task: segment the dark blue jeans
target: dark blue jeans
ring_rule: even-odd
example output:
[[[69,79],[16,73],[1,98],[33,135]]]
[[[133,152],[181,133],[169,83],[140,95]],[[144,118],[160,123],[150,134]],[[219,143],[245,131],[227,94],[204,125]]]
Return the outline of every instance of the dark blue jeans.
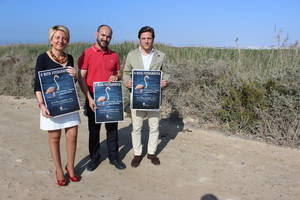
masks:
[[[96,124],[95,121],[95,114],[89,106],[88,101],[86,101],[87,115],[88,119],[89,139],[89,149],[90,157],[92,160],[100,158],[100,141],[99,143],[100,137],[100,132],[101,124]],[[108,155],[109,160],[114,160],[118,159],[118,123],[105,123],[106,133],[107,139],[106,139]]]

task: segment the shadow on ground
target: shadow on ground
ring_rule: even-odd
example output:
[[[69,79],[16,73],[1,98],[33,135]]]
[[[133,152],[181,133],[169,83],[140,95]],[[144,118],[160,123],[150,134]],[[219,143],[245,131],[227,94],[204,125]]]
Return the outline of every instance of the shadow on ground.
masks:
[[[182,118],[178,117],[178,112],[174,112],[167,118],[160,120],[159,131],[160,131],[159,140],[160,140],[157,149],[157,153],[158,155],[165,149],[169,142],[177,137],[178,133],[182,131],[184,126]],[[127,155],[132,148],[131,137],[132,125],[130,124],[127,126],[119,129],[119,156],[122,161]],[[142,137],[143,151],[142,156],[146,156],[147,150],[148,137],[149,129],[148,120],[144,120],[143,124],[142,133]],[[78,162],[75,168],[76,174],[81,175],[86,168],[87,165],[90,160],[89,155],[87,155]],[[107,158],[107,149],[106,140],[103,140],[100,144],[101,162]],[[133,157],[133,153],[129,156]],[[104,126],[100,127],[104,129]]]

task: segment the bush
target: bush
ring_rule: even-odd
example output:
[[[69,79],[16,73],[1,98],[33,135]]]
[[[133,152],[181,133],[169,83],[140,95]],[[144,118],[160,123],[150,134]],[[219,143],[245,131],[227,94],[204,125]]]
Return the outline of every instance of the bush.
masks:
[[[229,123],[229,126],[231,129],[236,131],[241,129],[251,133],[255,133],[258,127],[257,127],[260,120],[259,116],[256,112],[256,110],[262,110],[266,109],[267,102],[265,96],[265,89],[257,87],[255,83],[247,83],[249,84],[244,84],[239,88],[233,88],[233,87],[229,89],[229,95],[223,96],[222,101],[222,108],[219,112],[220,119],[225,123]]]
[[[255,137],[276,144],[300,147],[300,57],[298,49],[247,50],[186,47],[182,48],[172,47],[157,43],[157,48],[166,53],[167,57],[166,73],[171,74],[171,83],[168,88],[163,90],[163,102],[162,111],[165,116],[175,116],[192,119],[199,124],[212,123],[227,130],[232,134],[237,133]],[[9,46],[0,46],[0,94],[17,96],[34,97],[32,85],[36,59],[38,55],[48,49],[48,45],[13,45]],[[127,54],[130,50],[137,47],[137,43],[126,42],[121,44],[115,44],[110,47],[117,52],[123,66]],[[78,58],[84,49],[91,45],[86,43],[76,43],[69,45],[67,52],[73,55],[76,67]],[[80,100],[84,99],[83,94],[79,92]]]

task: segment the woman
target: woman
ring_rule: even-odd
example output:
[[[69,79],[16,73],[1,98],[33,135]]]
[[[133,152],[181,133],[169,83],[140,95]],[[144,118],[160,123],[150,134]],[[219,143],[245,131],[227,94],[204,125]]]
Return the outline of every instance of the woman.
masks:
[[[67,27],[60,25],[49,28],[49,42],[51,46],[48,51],[38,56],[36,64],[35,77],[34,89],[40,112],[40,129],[48,131],[48,138],[49,146],[56,170],[55,173],[58,186],[65,186],[69,183],[65,178],[61,162],[60,147],[61,130],[65,129],[67,152],[67,162],[65,169],[70,180],[77,183],[81,178],[75,174],[74,167],[77,139],[78,125],[80,121],[79,113],[74,113],[54,118],[51,117],[49,111],[46,107],[42,95],[41,88],[38,76],[38,71],[64,67],[67,67],[67,72],[76,80],[76,71],[73,66],[74,66],[73,56],[65,53],[64,51],[68,44],[70,39],[69,31]]]

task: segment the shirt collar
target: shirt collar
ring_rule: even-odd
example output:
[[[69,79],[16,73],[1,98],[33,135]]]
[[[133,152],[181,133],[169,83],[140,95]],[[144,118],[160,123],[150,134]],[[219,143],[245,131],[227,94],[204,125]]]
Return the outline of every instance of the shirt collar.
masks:
[[[139,50],[142,55],[149,55],[153,54],[155,50],[154,47],[152,48],[149,54],[145,54],[142,50],[140,45],[139,47]]]
[[[98,48],[96,44],[93,44],[92,47],[93,50],[97,52],[102,52],[104,54],[110,54],[111,52],[111,50],[109,48],[105,51],[103,51],[99,48]]]

